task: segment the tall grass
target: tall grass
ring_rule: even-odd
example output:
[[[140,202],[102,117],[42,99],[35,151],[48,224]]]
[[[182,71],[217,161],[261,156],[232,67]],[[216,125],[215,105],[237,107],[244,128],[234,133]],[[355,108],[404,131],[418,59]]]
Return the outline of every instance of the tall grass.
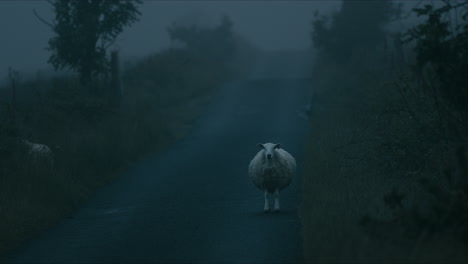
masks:
[[[458,166],[454,161],[454,152],[461,145],[467,143],[462,123],[448,125],[444,119],[460,120],[447,104],[421,86],[421,78],[405,65],[397,69],[390,66],[385,59],[386,55],[383,49],[377,49],[343,63],[319,58],[313,72],[315,96],[312,101],[311,128],[303,178],[303,201],[301,213],[304,254],[307,262],[322,263],[372,263],[419,262],[424,263],[465,262],[468,258],[465,252],[466,246],[461,240],[447,232],[438,232],[433,236],[426,236],[425,225],[418,221],[439,219],[430,208],[435,205],[434,198],[420,182],[423,177],[443,189],[450,189],[444,180],[444,170],[449,169],[456,173]],[[409,210],[403,215],[389,207],[398,207],[400,203]],[[421,209],[422,215],[418,216],[413,208]],[[449,230],[453,227],[446,223]]]
[[[106,96],[105,86],[101,85],[96,86],[97,90],[93,93],[81,86],[77,78],[72,76],[54,77],[49,79],[38,78],[21,82],[18,89],[17,120],[14,126],[7,121],[7,108],[9,97],[7,87],[0,89],[1,107],[0,116],[5,117],[0,127],[0,255],[1,255],[70,214],[99,188],[109,182],[124,169],[140,159],[165,147],[187,134],[219,85],[230,78],[230,73],[223,62],[209,61],[184,49],[170,49],[145,58],[122,73],[124,92],[123,100],[120,105],[111,104]],[[23,169],[28,163],[28,156],[20,150],[18,141],[22,138],[47,145],[54,151],[56,168],[54,173],[30,173]]]

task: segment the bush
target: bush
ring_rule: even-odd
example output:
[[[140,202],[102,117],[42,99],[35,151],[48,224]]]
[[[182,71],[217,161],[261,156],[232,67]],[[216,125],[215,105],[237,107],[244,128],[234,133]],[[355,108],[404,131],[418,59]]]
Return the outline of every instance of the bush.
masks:
[[[440,16],[432,13],[439,9],[423,7],[421,12],[428,18],[414,33],[415,57],[414,66],[400,65],[392,68],[385,59],[386,49],[376,41],[387,32],[379,30],[368,38],[359,38],[359,32],[350,30],[358,27],[369,17],[362,14],[339,25],[337,17],[344,16],[344,10],[336,14],[328,21],[324,17],[315,21],[313,37],[319,52],[313,74],[315,96],[311,104],[311,118],[313,128],[310,133],[308,154],[304,176],[304,200],[301,214],[304,231],[304,246],[308,260],[375,262],[381,261],[444,262],[457,261],[466,262],[467,213],[466,180],[466,150],[468,131],[464,107],[461,103],[466,86],[460,85],[466,77],[462,72],[465,64],[457,59],[443,58],[441,51],[447,49],[447,55],[464,58],[466,45],[462,48],[456,48],[453,32],[443,37],[440,29],[456,29],[455,25],[441,23],[450,17],[444,8]],[[341,30],[348,30],[351,36],[335,34]],[[372,27],[383,29],[384,24],[376,23]],[[450,97],[445,89],[450,89],[454,97]],[[385,21],[386,16],[382,16],[379,21]],[[343,43],[354,42],[349,47]],[[462,28],[458,27],[458,33],[462,34]],[[460,3],[457,8],[466,7]],[[465,23],[460,16],[459,23]],[[451,5],[447,0],[443,5]],[[438,68],[447,65],[445,69]]]

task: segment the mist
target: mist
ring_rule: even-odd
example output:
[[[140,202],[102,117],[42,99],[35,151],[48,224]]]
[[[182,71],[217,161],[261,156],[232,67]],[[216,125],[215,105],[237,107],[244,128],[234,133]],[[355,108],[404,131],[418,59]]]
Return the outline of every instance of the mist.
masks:
[[[144,56],[165,48],[171,45],[166,29],[170,25],[175,22],[188,25],[195,24],[202,26],[214,25],[222,15],[228,15],[233,21],[236,32],[247,39],[254,45],[265,51],[286,50],[307,50],[310,46],[310,24],[313,12],[317,10],[325,14],[337,9],[341,3],[337,1],[190,1],[145,1],[141,7],[142,15],[139,22],[128,28],[119,36],[115,44],[121,51],[123,58],[132,59]],[[8,67],[24,72],[33,73],[38,70],[51,70],[47,62],[50,53],[46,49],[48,44],[48,40],[53,34],[50,28],[34,16],[33,9],[44,19],[51,22],[54,18],[50,5],[47,1],[0,1],[0,30],[3,34],[0,52],[0,70],[5,74]]]
[[[468,1],[353,1],[250,0],[228,1],[52,0],[48,1],[0,1],[0,233],[0,263],[370,263],[392,262],[399,263],[468,263],[466,249],[468,234],[468,75]]]

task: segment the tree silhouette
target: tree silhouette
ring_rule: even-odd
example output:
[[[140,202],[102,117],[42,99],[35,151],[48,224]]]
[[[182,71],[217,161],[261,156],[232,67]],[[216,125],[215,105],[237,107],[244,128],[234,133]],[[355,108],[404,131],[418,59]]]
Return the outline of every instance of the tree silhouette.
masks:
[[[173,41],[181,43],[188,49],[198,54],[204,54],[204,56],[219,60],[229,58],[233,53],[235,49],[233,29],[232,30],[233,25],[232,21],[227,16],[223,16],[219,25],[213,28],[201,28],[194,25],[188,27],[174,24],[167,28],[170,39]]]
[[[52,24],[39,19],[51,26],[55,34],[55,36],[49,40],[49,45],[48,49],[52,52],[48,62],[53,65],[56,70],[61,69],[68,68],[79,72],[82,84],[89,84],[98,74],[106,72],[109,66],[109,61],[106,50],[115,42],[117,36],[122,32],[124,27],[136,22],[141,14],[138,9],[138,5],[141,4],[141,0],[116,0],[112,1],[100,0],[56,0],[51,3],[56,16]]]
[[[330,20],[316,13],[313,22],[312,20],[313,31],[311,36],[314,46],[318,49],[322,51],[328,56],[339,61],[347,61],[355,51],[367,51],[383,41],[385,36],[384,26],[393,18],[399,16],[402,8],[391,1],[343,1],[340,11],[333,15]]]
[[[462,111],[466,115],[468,115],[468,106],[466,103],[468,99],[468,79],[466,74],[468,70],[468,0],[456,2],[444,1],[442,6],[436,7],[431,4],[427,4],[420,8],[414,8],[413,11],[416,15],[426,20],[415,26],[406,32],[404,41],[416,43],[414,48],[416,55],[416,68],[422,69],[430,65],[441,84],[437,88],[442,92],[443,98],[455,106],[458,111]]]

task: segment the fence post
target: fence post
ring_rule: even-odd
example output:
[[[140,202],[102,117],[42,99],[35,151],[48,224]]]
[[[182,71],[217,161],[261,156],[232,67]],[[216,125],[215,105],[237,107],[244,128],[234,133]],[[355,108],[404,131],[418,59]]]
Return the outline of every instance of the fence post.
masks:
[[[120,76],[119,54],[118,50],[113,50],[111,53],[111,61],[110,70],[111,76],[110,89],[110,93],[111,99],[114,103],[119,104],[121,100],[122,94],[122,90]]]
[[[14,71],[10,66],[8,76],[10,81],[11,89],[11,96],[12,94],[11,101],[11,105],[10,120],[14,125],[16,122],[16,96],[18,72]]]

